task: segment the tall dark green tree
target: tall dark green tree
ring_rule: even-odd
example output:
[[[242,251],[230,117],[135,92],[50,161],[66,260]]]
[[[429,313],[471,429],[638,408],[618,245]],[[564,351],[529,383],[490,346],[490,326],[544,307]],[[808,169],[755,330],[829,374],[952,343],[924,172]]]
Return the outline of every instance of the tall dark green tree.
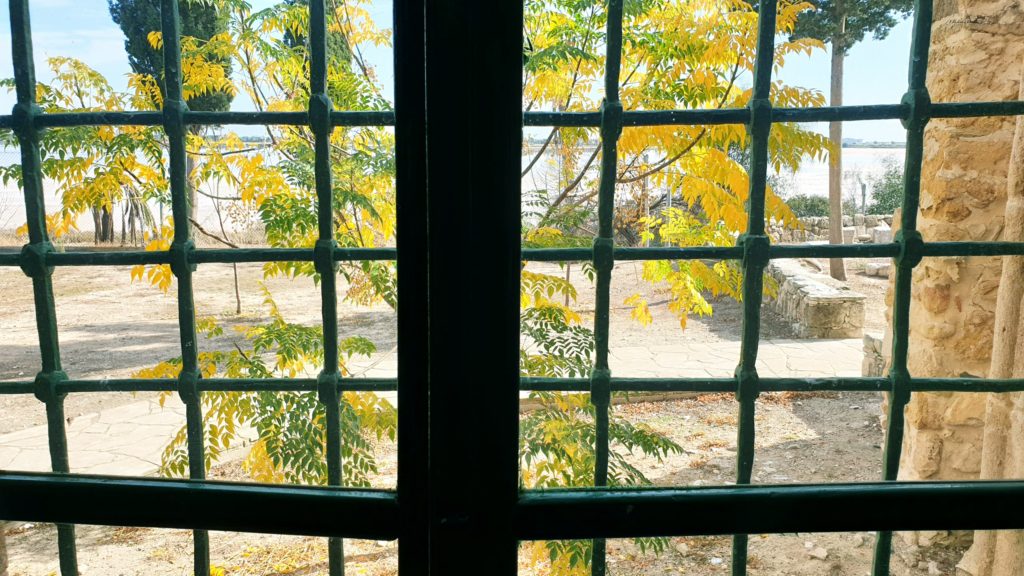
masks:
[[[161,0],[108,0],[108,7],[113,20],[121,29],[125,36],[125,48],[133,73],[151,75],[159,85],[161,94],[165,94],[162,51],[151,47],[148,37],[151,32],[161,30]],[[183,0],[179,7],[182,35],[204,40],[228,31],[228,13],[211,0]],[[196,111],[224,111],[229,109],[234,95],[227,92],[217,91],[195,96],[186,101],[189,109]],[[190,213],[195,219],[197,207],[196,188],[189,184]],[[225,76],[230,76],[232,66],[229,58],[223,58],[219,63],[225,69]],[[192,173],[194,166],[194,158],[188,156],[188,173]],[[195,126],[189,129],[198,131],[204,128]],[[114,239],[112,227],[110,240]]]
[[[809,37],[818,39],[830,45],[831,61],[830,106],[841,106],[843,102],[843,88],[844,60],[851,48],[870,34],[877,40],[884,39],[895,25],[909,14],[913,4],[913,0],[816,0],[814,10],[800,16],[795,27],[793,38]],[[842,167],[842,123],[833,121],[828,132],[835,151],[830,158],[829,177],[830,225],[830,244],[842,244],[842,198],[841,189]],[[845,268],[842,259],[831,259],[830,272],[835,279],[846,280]]]
[[[335,30],[331,30],[329,25],[326,39],[328,66],[347,69],[351,61],[352,56],[350,47],[344,34]],[[295,49],[301,47],[305,49],[307,60],[309,56],[309,37],[304,34],[294,34],[290,31],[286,31],[284,35],[284,41],[291,48]],[[308,9],[309,0],[285,0],[285,4],[291,7],[300,6]]]
[[[134,73],[151,75],[158,83],[164,93],[162,52],[152,47],[148,39],[150,32],[161,30],[161,0],[108,0],[109,11],[114,21],[125,34],[125,47],[131,67]],[[186,0],[180,3],[181,32],[183,36],[189,36],[201,40],[207,40],[217,34],[227,32],[228,22],[228,13],[209,0]],[[194,97],[187,102],[190,109],[198,111],[223,111],[229,109],[233,96],[226,92],[214,92]],[[224,67],[226,75],[230,76],[232,66],[230,59],[224,58],[219,63]]]

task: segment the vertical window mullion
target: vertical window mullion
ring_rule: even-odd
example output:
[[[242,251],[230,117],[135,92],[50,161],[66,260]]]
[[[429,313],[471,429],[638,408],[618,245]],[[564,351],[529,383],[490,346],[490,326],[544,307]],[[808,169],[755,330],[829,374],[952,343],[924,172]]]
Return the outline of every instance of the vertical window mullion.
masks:
[[[41,112],[36,103],[36,83],[32,47],[30,15],[28,0],[11,0],[10,13],[12,40],[12,57],[15,74],[16,104],[12,115],[21,153],[22,183],[25,201],[29,243],[23,247],[20,258],[21,268],[32,280],[37,330],[40,344],[41,370],[35,378],[34,387],[35,396],[46,406],[48,444],[52,471],[59,473],[69,473],[69,465],[64,410],[64,393],[58,391],[57,385],[68,378],[62,369],[52,279],[52,267],[47,266],[46,257],[52,249],[47,230],[38,133],[35,120]],[[77,576],[78,568],[74,526],[69,524],[57,524],[59,562],[61,573],[66,576]]]
[[[429,562],[428,492],[425,480],[429,462],[427,434],[429,399],[426,376],[429,357],[423,344],[427,334],[427,221],[425,146],[424,6],[422,0],[395,0],[394,5],[395,154],[396,167],[397,267],[403,272],[397,283],[398,381],[398,436],[397,487],[401,519],[398,556],[398,572],[404,576],[424,576],[428,571]]]
[[[202,408],[198,382],[201,376],[198,363],[195,309],[192,273],[195,269],[191,258],[195,248],[191,238],[189,197],[188,190],[186,125],[185,116],[187,105],[183,97],[180,40],[181,35],[178,0],[163,0],[161,14],[165,91],[163,103],[164,127],[168,141],[168,165],[170,181],[174,235],[170,249],[172,271],[178,282],[178,316],[182,363],[178,384],[178,393],[186,408],[187,448],[190,480],[205,480],[206,471]],[[210,573],[209,536],[207,530],[195,530],[193,534],[194,544],[194,572],[196,576],[206,576]]]
[[[619,96],[619,77],[622,56],[623,0],[609,0],[606,28],[606,60],[604,80],[605,95],[601,109],[601,156],[598,202],[599,235],[593,240],[593,263],[596,273],[595,316],[594,325],[595,347],[595,359],[590,381],[590,400],[595,410],[595,468],[594,485],[599,487],[608,486],[608,466],[610,446],[609,423],[611,373],[608,361],[609,347],[610,293],[611,278],[614,265],[614,232],[613,228],[618,151],[618,140],[622,131],[622,106]],[[592,576],[603,576],[606,571],[606,539],[594,539],[592,546]]]
[[[337,280],[334,254],[336,246],[333,221],[333,198],[330,159],[330,138],[333,127],[331,121],[332,104],[327,93],[326,20],[325,0],[312,0],[310,4],[310,84],[309,125],[314,137],[314,177],[317,202],[318,236],[314,249],[314,265],[320,277],[324,356],[323,368],[318,377],[318,399],[325,407],[327,432],[326,442],[327,482],[330,486],[342,486],[339,377],[339,344],[337,310]],[[344,572],[344,556],[343,539],[334,537],[328,539],[329,576],[342,576]]]
[[[740,359],[735,372],[736,382],[736,396],[739,406],[737,441],[736,484],[750,484],[755,450],[755,402],[760,390],[756,365],[760,331],[760,319],[764,269],[768,263],[769,240],[765,233],[765,203],[772,107],[770,99],[771,75],[774,62],[774,45],[777,5],[775,1],[762,3],[759,13],[752,96],[749,103],[750,115],[748,130],[751,140],[749,173],[748,218],[747,230],[737,241],[743,248],[743,269],[742,292],[743,306]],[[736,534],[733,538],[732,563],[731,571],[734,576],[746,575],[748,534]]]
[[[908,77],[908,90],[902,99],[902,104],[910,110],[903,122],[907,135],[904,169],[904,191],[899,230],[893,240],[901,247],[896,259],[896,273],[892,317],[893,343],[889,376],[891,387],[883,461],[883,480],[892,481],[897,479],[904,433],[904,409],[911,397],[912,380],[907,367],[912,277],[913,269],[921,260],[924,246],[922,237],[917,228],[917,214],[919,205],[921,173],[924,149],[924,131],[930,116],[930,99],[926,85],[927,68],[931,34],[932,14],[932,0],[916,0],[915,5],[913,30]],[[873,576],[889,576],[892,541],[892,531],[882,531],[878,533],[873,562]]]

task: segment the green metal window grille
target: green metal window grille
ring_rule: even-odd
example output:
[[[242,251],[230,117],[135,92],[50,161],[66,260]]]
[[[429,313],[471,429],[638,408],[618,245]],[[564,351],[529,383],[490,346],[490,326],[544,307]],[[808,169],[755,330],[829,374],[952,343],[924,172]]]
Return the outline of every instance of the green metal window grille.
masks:
[[[925,126],[930,119],[1024,114],[1024,102],[931,103],[925,84],[932,15],[930,0],[916,1],[908,89],[899,104],[790,109],[770,105],[776,4],[761,3],[752,99],[746,109],[625,111],[618,98],[624,0],[608,0],[605,100],[599,112],[522,112],[520,99],[522,30],[504,23],[522,20],[522,4],[401,0],[395,2],[396,112],[334,111],[326,93],[325,2],[310,1],[311,95],[308,112],[189,112],[181,94],[178,0],[162,0],[162,21],[167,92],[161,112],[42,114],[36,106],[28,0],[9,0],[17,100],[13,114],[0,116],[0,127],[18,133],[30,241],[19,254],[0,254],[0,266],[19,266],[32,279],[42,364],[35,380],[0,385],[2,394],[34,394],[46,407],[53,474],[0,472],[0,519],[57,522],[62,575],[77,575],[74,523],[194,528],[195,575],[209,574],[208,529],[328,536],[331,576],[344,573],[342,538],[400,539],[399,568],[403,574],[515,573],[518,540],[594,539],[593,574],[605,574],[605,537],[733,534],[733,575],[745,575],[748,533],[878,530],[873,574],[888,575],[892,530],[1022,528],[1024,481],[896,483],[903,433],[903,410],[914,392],[1007,392],[1024,390],[1024,379],[912,378],[907,369],[911,272],[924,256],[1024,256],[1024,242],[924,242],[916,227]],[[200,394],[209,391],[315,391],[326,406],[337,407],[341,390],[397,390],[399,397],[399,478],[396,492],[342,489],[338,410],[328,410],[329,488],[205,482]],[[899,119],[908,130],[901,229],[891,243],[874,245],[771,245],[764,229],[768,136],[773,123]],[[747,231],[733,247],[616,248],[612,230],[618,138],[624,126],[745,124],[752,138]],[[61,253],[52,250],[45,225],[38,131],[50,127],[103,124],[162,125],[168,137],[175,237],[168,251]],[[312,249],[197,249],[190,240],[185,183],[185,127],[190,124],[307,124],[314,134],[319,238]],[[772,258],[883,257],[896,260],[891,369],[887,378],[760,378],[756,372],[763,270]],[[733,378],[614,378],[608,364],[610,282],[614,261],[699,259],[739,260],[744,270],[741,356]],[[320,274],[325,356],[323,372],[315,379],[199,379],[192,274],[199,264],[311,260]],[[177,380],[81,380],[62,371],[51,277],[53,266],[169,264],[177,279],[182,370]],[[608,489],[608,409],[613,391],[734,392],[739,410],[736,486],[710,488]],[[752,486],[755,400],[761,391],[876,391],[890,394],[882,480],[877,483],[780,486]],[[176,390],[186,407],[190,480],[112,478],[70,474],[62,402],[68,392]],[[519,149],[523,126],[600,127],[602,154],[598,201],[599,232],[592,248],[521,249],[519,245]],[[596,269],[595,361],[590,379],[518,378],[518,271],[521,261],[591,261]],[[397,137],[399,244],[403,249],[341,249],[333,241],[328,138],[333,126],[395,125]],[[561,491],[518,491],[518,391],[588,392],[597,410],[595,488]],[[335,266],[337,261],[397,260],[399,264],[399,379],[351,379],[339,377]],[[472,297],[494,316],[486,323],[452,313],[444,286],[465,273],[464,260],[473,257],[488,289]],[[470,160],[460,164],[429,151],[476,136]],[[452,231],[451,219],[465,220],[472,242],[456,242],[467,230]],[[471,83],[458,75],[456,61],[478,71]],[[471,408],[460,402],[468,390],[479,393]]]

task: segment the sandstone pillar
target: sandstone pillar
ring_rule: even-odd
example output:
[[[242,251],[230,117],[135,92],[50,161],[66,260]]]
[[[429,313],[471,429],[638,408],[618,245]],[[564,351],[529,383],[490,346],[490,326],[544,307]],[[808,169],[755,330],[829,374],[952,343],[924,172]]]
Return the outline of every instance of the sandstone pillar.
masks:
[[[1008,393],[988,395],[984,438],[981,456],[981,477],[985,479],[1024,478],[1024,393]],[[1024,297],[1024,257],[1004,258],[996,311],[994,343],[990,373],[991,378],[1024,378],[1024,319],[1021,314]],[[1024,531],[977,532],[972,548],[959,566],[974,576],[1018,576],[1024,573]],[[1004,240],[1024,241],[1024,116],[1017,119],[1009,170]],[[1024,99],[1024,75],[1021,76],[1020,99]]]
[[[1014,118],[974,118],[931,121],[926,134],[919,227],[926,241],[1000,240],[1003,236],[1003,217],[1006,206],[1007,178],[1015,122]],[[989,374],[1001,264],[998,258],[926,258],[914,271],[912,292],[909,367],[912,376],[985,376]],[[935,7],[928,84],[933,102],[1012,100],[1018,97],[1024,46],[1024,11],[1019,0],[939,0]],[[901,480],[976,479],[982,470],[981,451],[986,413],[985,394],[917,394],[908,406],[900,476]],[[907,535],[915,544],[926,545],[965,536],[940,532],[920,532]]]

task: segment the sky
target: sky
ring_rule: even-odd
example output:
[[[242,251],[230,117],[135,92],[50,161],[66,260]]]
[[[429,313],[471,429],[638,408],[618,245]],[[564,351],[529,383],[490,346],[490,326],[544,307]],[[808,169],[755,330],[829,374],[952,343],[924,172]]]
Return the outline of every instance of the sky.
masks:
[[[34,49],[38,80],[45,82],[51,78],[45,60],[52,56],[74,56],[100,72],[117,88],[124,89],[129,68],[120,30],[110,19],[106,0],[30,0]],[[898,103],[906,88],[911,26],[908,20],[895,27],[887,39],[879,41],[869,38],[852,48],[846,62],[844,103],[848,105]],[[830,60],[827,51],[818,51],[812,56],[789,56],[778,77],[788,84],[820,90],[828,96]],[[898,121],[853,122],[844,125],[844,137],[872,141],[905,141],[905,133]],[[386,95],[393,94],[393,69],[390,48],[363,47],[364,57],[376,68]],[[0,79],[13,76],[8,5],[0,1]],[[379,27],[391,28],[391,0],[375,0],[368,9]],[[0,110],[10,110],[14,102],[13,94],[0,93]],[[251,110],[253,105],[243,95],[232,104],[233,110]],[[273,0],[251,0],[255,9],[271,4]],[[808,127],[825,133],[827,126],[823,124]]]

